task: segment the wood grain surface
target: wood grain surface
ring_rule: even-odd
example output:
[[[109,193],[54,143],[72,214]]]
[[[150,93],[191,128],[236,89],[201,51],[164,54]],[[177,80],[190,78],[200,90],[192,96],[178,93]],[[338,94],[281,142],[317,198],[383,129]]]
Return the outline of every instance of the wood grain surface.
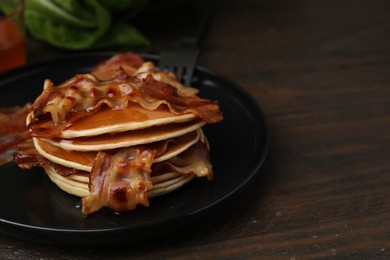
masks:
[[[165,239],[132,245],[104,248],[72,248],[44,245],[0,235],[0,259],[9,259],[122,259],[262,259],[266,258],[289,259],[311,259],[320,257],[370,259],[390,259],[390,2],[385,0],[291,0],[255,0],[227,1],[217,0],[215,4],[215,13],[206,37],[202,43],[202,53],[198,63],[235,81],[248,91],[264,109],[271,131],[271,145],[268,157],[260,175],[252,184],[218,212],[185,233],[175,234]],[[148,24],[143,24],[146,33],[155,44],[156,51],[174,42],[178,29],[172,28],[168,34]],[[31,41],[29,56],[31,62],[64,53],[49,48],[47,56],[39,55],[32,50],[48,47]]]

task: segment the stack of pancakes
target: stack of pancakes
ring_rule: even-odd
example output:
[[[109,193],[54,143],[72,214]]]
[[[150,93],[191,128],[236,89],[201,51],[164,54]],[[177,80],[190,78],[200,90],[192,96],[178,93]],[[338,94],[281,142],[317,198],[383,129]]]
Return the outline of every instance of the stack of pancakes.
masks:
[[[59,139],[51,139],[32,137],[34,146],[41,155],[53,163],[74,169],[81,170],[67,176],[57,175],[51,163],[43,167],[54,183],[69,193],[82,197],[89,195],[88,183],[90,173],[98,151],[107,150],[112,150],[125,147],[144,145],[157,151],[153,163],[162,162],[180,154],[199,141],[207,145],[207,141],[200,127],[205,123],[193,119],[194,115],[172,116],[166,111],[146,111],[145,116],[149,118],[142,122],[138,121],[131,116],[133,108],[127,108],[126,111],[120,111],[107,110],[93,115],[90,121],[86,118],[79,123],[73,125],[69,130],[65,130]],[[181,186],[193,178],[193,174],[181,176],[178,174],[166,173],[156,178],[156,182],[151,191],[153,195],[160,195]],[[103,114],[121,114],[123,112],[129,116],[123,116],[117,123],[110,125],[104,124],[112,120],[108,120],[101,124],[95,119]],[[205,168],[205,175],[210,175],[209,169]],[[138,107],[133,109],[138,113],[142,110]],[[90,136],[98,132],[97,136]],[[84,125],[84,120],[89,123]]]
[[[30,131],[33,145],[41,159],[37,160],[52,181],[64,191],[83,198],[83,212],[88,215],[105,206],[117,211],[133,210],[137,204],[149,205],[147,198],[165,194],[176,190],[196,177],[207,177],[210,181],[213,176],[208,154],[209,144],[201,128],[205,123],[221,121],[222,116],[216,103],[198,98],[194,89],[183,86],[170,74],[156,71],[150,62],[137,67],[122,64],[96,71],[94,75],[81,75],[55,88],[49,80],[45,82],[44,92],[34,103],[26,121]],[[188,108],[182,102],[178,105],[168,99],[151,97],[147,95],[135,98],[130,97],[146,80],[163,82],[165,86],[173,87],[175,94],[179,100],[189,99],[201,100],[200,105]],[[127,91],[126,102],[118,102],[124,97],[109,99],[111,91],[126,88],[127,84],[134,89]],[[95,99],[92,106],[90,102],[95,90],[109,86],[110,90],[101,97]],[[209,120],[204,112],[197,108],[205,105],[213,108],[214,119]],[[114,198],[117,202],[99,202],[97,207],[92,200],[102,200],[103,196]],[[127,172],[118,170],[124,165],[132,165]],[[125,193],[113,193],[113,190],[123,189],[125,184]],[[136,196],[135,203],[127,202],[134,199],[129,196]],[[107,182],[114,179],[114,184],[108,186]],[[120,200],[120,206],[113,205]],[[61,96],[57,89],[61,89]]]

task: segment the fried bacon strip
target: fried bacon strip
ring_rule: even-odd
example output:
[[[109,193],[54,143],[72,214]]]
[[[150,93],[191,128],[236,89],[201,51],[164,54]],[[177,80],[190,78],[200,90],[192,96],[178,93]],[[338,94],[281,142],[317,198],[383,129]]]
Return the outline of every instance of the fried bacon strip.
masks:
[[[18,143],[17,149],[14,155],[14,160],[20,168],[25,169],[30,169],[36,166],[41,166],[44,164],[48,163],[49,161],[41,155],[39,153],[35,148],[35,147],[31,138],[29,138],[24,141],[19,144]]]
[[[147,191],[152,187],[152,183],[150,179],[151,167],[154,158],[155,152],[145,148],[131,148],[112,154],[104,152],[99,152],[95,160],[90,177],[89,187],[90,195],[86,197],[82,198],[82,212],[87,215],[97,211],[104,207],[108,207],[116,211],[125,211],[135,209],[138,204],[149,206],[149,202],[147,196]]]
[[[9,162],[13,161],[13,156],[17,149],[17,145],[30,137],[28,130],[26,126],[25,121],[26,116],[29,112],[30,104],[26,104],[25,106],[21,107],[4,108],[0,109],[0,126],[1,124],[0,133],[0,166]]]
[[[14,161],[20,168],[25,169],[30,169],[37,166],[41,166],[49,164],[53,166],[58,174],[64,176],[68,176],[77,172],[79,172],[79,170],[71,168],[66,167],[55,163],[42,156],[36,149],[32,140],[33,139],[29,138],[18,144],[17,149],[14,155]]]
[[[172,113],[179,115],[189,113],[195,114],[208,123],[215,123],[222,120],[222,114],[217,103],[206,99],[202,99],[195,95],[190,95],[184,94],[186,86],[181,89],[169,84],[155,80],[152,75],[143,76],[140,78],[128,74],[120,68],[110,81],[101,81],[92,75],[88,74],[78,75],[60,85],[55,87],[51,81],[46,80],[43,93],[37,98],[32,107],[33,114],[34,116],[28,126],[32,133],[32,136],[50,138],[58,137],[59,133],[74,122],[81,118],[92,114],[107,106],[113,109],[122,109],[126,107],[129,101],[137,103],[147,110],[154,110],[163,105],[167,106]],[[40,123],[48,119],[48,115],[53,122],[53,126],[45,129],[40,129]]]
[[[190,174],[194,175],[198,177],[207,177],[209,181],[213,179],[212,166],[210,162],[209,156],[209,152],[205,144],[199,141],[190,147],[190,148],[176,156],[168,160],[161,162],[157,164],[152,167],[152,172],[156,173],[164,171],[172,171],[181,174],[186,175]]]
[[[138,68],[141,67],[144,62],[143,58],[138,54],[132,53],[128,52],[130,53],[123,53],[117,54],[102,62],[101,62],[94,67],[92,73],[96,73],[104,71],[116,70],[121,66],[125,66],[123,65],[129,66],[134,68]]]
[[[219,109],[218,103],[207,99],[202,99],[195,95],[191,96],[180,96],[176,88],[169,84],[155,80],[152,76],[148,76],[144,81],[144,84],[141,90],[145,100],[151,100],[155,107],[153,110],[162,104],[166,105],[172,113],[177,114],[181,114],[192,113],[196,115],[202,119],[207,123],[216,123],[222,120],[223,118],[222,114]],[[140,104],[146,109],[151,106],[145,102]]]

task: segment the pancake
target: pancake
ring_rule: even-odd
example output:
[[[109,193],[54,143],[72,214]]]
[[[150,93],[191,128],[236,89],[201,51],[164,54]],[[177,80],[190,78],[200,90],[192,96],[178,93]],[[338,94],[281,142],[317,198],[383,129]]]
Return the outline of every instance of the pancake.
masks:
[[[157,168],[155,166],[150,174],[150,179],[153,185],[148,191],[147,195],[149,198],[166,194],[171,192],[183,186],[199,174],[195,172],[185,174],[169,170],[172,168],[161,168],[159,163],[164,164],[168,159],[155,164],[157,164]],[[46,173],[55,184],[64,191],[70,194],[81,197],[86,197],[90,195],[89,184],[90,186],[90,173],[85,171],[77,171],[67,176],[61,175],[52,164],[44,164],[43,167]],[[198,140],[203,143],[207,143],[207,139],[204,135],[201,130],[195,132]],[[175,155],[179,157],[186,152],[188,148],[183,151]],[[200,171],[197,167],[195,171]],[[194,144],[189,147],[193,147],[196,145]],[[186,168],[186,164],[182,167]],[[195,150],[193,153],[197,153]]]
[[[83,152],[72,150],[66,150],[51,144],[43,139],[33,138],[34,145],[38,152],[48,160],[60,165],[71,168],[84,171],[91,172],[92,166],[96,156],[96,152]],[[153,163],[157,163],[173,157],[182,152],[198,141],[201,135],[203,135],[201,129],[197,130],[178,137],[149,144],[148,145],[149,149],[153,149],[157,150],[157,153]]]
[[[32,138],[35,147],[38,152],[44,157],[50,161],[55,163],[66,167],[89,172],[91,171],[93,162],[94,162],[96,156],[96,152],[89,152],[69,151],[53,145],[43,139],[36,138]]]
[[[81,119],[73,123],[61,132],[58,137],[66,139],[94,136],[110,133],[124,132],[131,130],[137,130],[160,125],[184,122],[195,119],[197,117],[193,114],[188,114],[178,115],[172,114],[166,107],[160,107],[155,110],[146,110],[137,104],[130,103],[126,108],[115,110],[107,108],[101,110],[87,117]],[[52,121],[46,120],[36,124],[36,127],[43,131],[46,129],[50,129],[55,127]],[[33,117],[32,111],[28,116],[27,125]]]
[[[93,137],[83,137],[72,139],[45,139],[43,140],[53,145],[67,150],[86,151],[98,151],[114,149],[145,144],[151,143],[163,140],[180,136],[198,129],[206,123],[201,120],[193,120],[193,121],[181,123],[158,126],[149,128],[119,133],[101,135]]]
[[[64,191],[70,194],[80,197],[85,197],[90,195],[89,186],[89,174],[82,173],[78,173],[67,176],[63,176],[57,173],[55,169],[52,165],[43,166],[44,170],[52,182],[56,184],[60,188]],[[181,187],[193,179],[195,177],[192,175],[183,175],[173,172],[168,172],[161,175],[155,177],[151,176],[151,180],[153,184],[152,188],[148,192],[147,194],[149,198],[158,196],[169,193]]]
[[[88,183],[84,182],[76,181],[78,180],[71,179],[66,176],[61,176],[63,175],[58,174],[52,165],[46,165],[42,166],[45,172],[53,183],[54,183],[60,188],[64,191],[70,194],[80,197],[84,197],[89,195],[89,192]],[[72,174],[71,176],[75,175],[76,174]]]

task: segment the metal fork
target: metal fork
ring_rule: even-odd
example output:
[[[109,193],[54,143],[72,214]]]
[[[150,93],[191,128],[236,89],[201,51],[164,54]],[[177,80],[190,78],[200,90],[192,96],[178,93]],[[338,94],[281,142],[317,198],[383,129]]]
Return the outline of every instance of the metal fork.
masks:
[[[211,7],[203,5],[202,10],[199,14],[199,21],[185,31],[181,40],[181,47],[176,49],[167,50],[163,50],[160,56],[159,69],[162,71],[173,72],[177,77],[179,81],[188,86],[190,86],[192,82],[194,72],[196,65],[200,52],[199,45],[201,38],[210,19],[211,15]]]

